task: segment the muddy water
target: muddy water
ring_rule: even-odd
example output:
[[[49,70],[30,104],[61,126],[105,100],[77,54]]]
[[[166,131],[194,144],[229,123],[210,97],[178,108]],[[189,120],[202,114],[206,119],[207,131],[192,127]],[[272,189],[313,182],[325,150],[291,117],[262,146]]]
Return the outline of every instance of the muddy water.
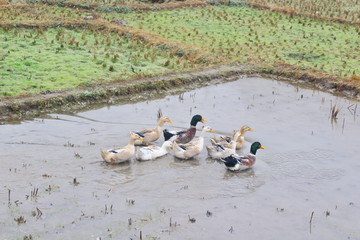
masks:
[[[360,107],[356,110],[357,103],[325,93],[301,88],[268,79],[251,78],[207,87],[184,93],[180,96],[168,96],[162,99],[132,104],[105,107],[90,111],[68,114],[53,114],[17,125],[0,125],[0,159],[1,163],[0,214],[0,239],[20,239],[30,235],[35,239],[141,239],[164,239],[360,239],[360,188],[359,184],[360,160],[359,136],[360,130]],[[150,162],[138,162],[134,160],[129,163],[112,166],[103,163],[99,153],[100,149],[126,144],[129,131],[153,127],[156,121],[156,112],[159,108],[175,122],[166,125],[169,129],[188,128],[191,116],[199,112],[208,120],[207,124],[222,134],[229,134],[246,123],[256,130],[246,134],[247,144],[246,153],[251,142],[260,141],[267,149],[257,151],[258,159],[253,169],[244,172],[234,173],[227,171],[221,163],[208,159],[206,149],[195,159],[184,161],[178,160],[170,155]],[[341,109],[336,122],[332,122],[329,116],[331,105]],[[22,216],[26,223],[18,223],[14,220]],[[208,137],[214,134],[208,134],[205,142],[209,144]]]

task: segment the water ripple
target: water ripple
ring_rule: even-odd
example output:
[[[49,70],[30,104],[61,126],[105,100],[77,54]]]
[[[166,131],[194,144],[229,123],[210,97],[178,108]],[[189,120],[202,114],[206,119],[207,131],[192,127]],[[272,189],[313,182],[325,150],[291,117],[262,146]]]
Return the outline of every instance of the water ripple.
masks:
[[[300,181],[305,181],[309,183],[314,183],[318,181],[329,180],[335,181],[339,179],[344,176],[344,171],[340,169],[335,167],[331,167],[331,160],[333,157],[333,153],[331,152],[319,149],[316,149],[309,152],[287,152],[275,154],[271,156],[267,156],[269,166],[271,167],[273,174],[274,178],[282,178],[284,177],[294,179]]]

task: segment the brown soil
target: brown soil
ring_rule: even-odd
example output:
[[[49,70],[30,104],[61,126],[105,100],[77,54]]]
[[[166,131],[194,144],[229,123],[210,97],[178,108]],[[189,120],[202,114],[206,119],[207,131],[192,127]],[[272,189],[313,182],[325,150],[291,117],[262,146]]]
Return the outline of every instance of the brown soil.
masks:
[[[151,92],[157,94],[171,94],[174,90],[194,88],[200,87],[206,85],[235,80],[242,76],[260,76],[300,84],[317,89],[331,92],[345,97],[359,99],[360,93],[359,79],[340,79],[323,73],[319,73],[311,70],[302,70],[289,65],[267,66],[245,65],[234,65],[232,66],[219,66],[214,68],[178,74],[174,74],[157,77],[139,79],[135,79],[125,82],[114,82],[71,91],[59,92],[19,98],[2,99],[0,103],[0,120],[3,124],[11,121],[32,118],[42,113],[59,111],[76,110],[83,109],[87,106],[98,104],[116,103],[122,101],[126,97],[141,93],[142,94]]]

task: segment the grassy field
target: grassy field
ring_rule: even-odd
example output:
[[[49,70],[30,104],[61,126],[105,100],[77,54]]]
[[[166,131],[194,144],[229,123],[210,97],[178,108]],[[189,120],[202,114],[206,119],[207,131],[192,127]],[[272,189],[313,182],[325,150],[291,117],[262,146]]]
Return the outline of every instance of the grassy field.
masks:
[[[50,21],[58,21],[66,19],[76,20],[80,20],[84,17],[84,12],[79,10],[60,7],[56,6],[38,5],[35,7],[31,5],[23,5],[25,6],[10,8],[0,8],[0,21],[7,22],[11,22],[34,21],[43,21],[41,20]]]
[[[229,6],[211,2],[214,6],[208,5],[190,9],[190,4],[199,4],[199,1],[180,2],[152,5],[147,2],[147,10],[136,11],[136,6],[142,5],[137,1],[120,1],[116,0],[90,1],[73,0],[75,1],[45,1],[55,5],[41,4],[25,4],[39,1],[11,1],[23,5],[0,5],[0,97],[30,95],[61,90],[66,90],[114,81],[130,81],[131,79],[197,69],[213,64],[254,63],[260,65],[290,65],[329,74],[336,77],[357,79],[360,71],[359,61],[360,29],[356,24],[342,24],[333,22],[252,8],[246,2],[253,4],[265,4],[261,0],[231,1]],[[350,14],[346,10],[352,5],[352,0],[347,0],[340,3],[327,2],[326,12],[329,17],[356,18],[358,3]],[[312,13],[311,1],[302,2],[279,0],[271,0],[271,4],[294,8],[301,13]],[[113,18],[124,21],[129,26],[125,28],[112,23]],[[123,11],[127,4],[135,4],[125,15]],[[159,11],[159,6],[178,9]],[[85,20],[88,15],[96,16],[95,20]],[[81,7],[72,7],[71,3]],[[338,14],[331,14],[332,10]]]
[[[360,71],[360,65],[359,48],[360,44],[359,29],[353,26],[321,21],[308,18],[295,17],[253,9],[248,7],[232,7],[222,6],[194,9],[184,9],[173,11],[151,12],[147,14],[128,14],[121,16],[125,21],[130,23],[132,27],[155,33],[172,40],[191,44],[201,47],[210,52],[225,58],[232,62],[240,62],[245,63],[250,60],[254,60],[269,63],[285,63],[326,72],[336,75],[346,76],[357,75]]]
[[[125,36],[121,37],[116,33],[81,30],[70,30],[62,28],[46,30],[22,30],[0,31],[0,71],[2,72],[0,86],[0,95],[4,96],[34,94],[44,92],[69,89],[112,81],[121,81],[136,77],[152,76],[191,67],[186,59],[174,56],[158,48],[153,48]]]
[[[360,21],[360,5],[358,0],[334,0],[330,1],[304,0],[242,0],[242,2],[253,4],[259,4],[269,6],[273,6],[282,8],[287,9],[285,8],[291,9],[298,13],[313,15],[321,16],[325,16],[331,18],[339,18],[344,19],[350,21]]]

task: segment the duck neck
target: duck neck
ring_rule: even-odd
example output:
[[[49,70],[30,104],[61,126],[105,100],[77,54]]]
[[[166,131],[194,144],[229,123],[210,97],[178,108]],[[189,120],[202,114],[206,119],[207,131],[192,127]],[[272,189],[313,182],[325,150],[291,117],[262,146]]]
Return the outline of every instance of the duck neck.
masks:
[[[204,138],[206,131],[207,130],[203,129],[200,134],[200,137]]]
[[[232,140],[236,142],[239,138],[240,137],[243,135],[239,132],[236,132],[234,135],[233,139]]]
[[[136,140],[137,139],[130,138],[128,144],[128,146],[134,146],[134,144]]]
[[[241,127],[240,132],[243,137],[246,131],[244,128],[242,128]]]
[[[257,150],[259,149],[254,146],[251,146],[250,153],[254,155],[256,155]]]

